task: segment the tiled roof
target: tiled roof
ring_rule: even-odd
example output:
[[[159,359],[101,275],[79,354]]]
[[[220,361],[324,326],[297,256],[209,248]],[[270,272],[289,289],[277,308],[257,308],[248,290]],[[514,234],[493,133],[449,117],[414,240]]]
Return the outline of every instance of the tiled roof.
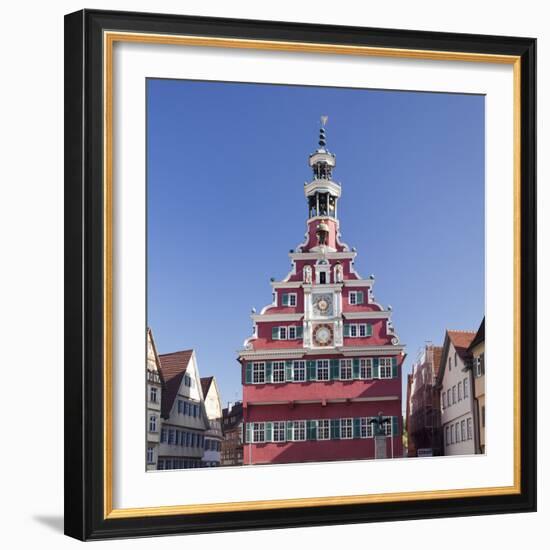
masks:
[[[177,394],[183,377],[187,369],[193,350],[184,350],[182,351],[167,354],[159,355],[160,369],[161,378],[163,382],[163,387],[161,405],[161,413],[164,418],[168,417]]]
[[[211,385],[214,378],[215,377],[211,376],[209,377],[204,377],[200,379],[204,399],[206,396],[207,395]]]
[[[441,346],[433,346],[432,351],[433,349],[433,361],[434,377],[437,377],[439,370],[443,351],[443,347]]]
[[[467,359],[469,354],[468,349],[476,334],[476,331],[469,331],[447,330],[447,334],[453,345],[456,351],[463,361]]]

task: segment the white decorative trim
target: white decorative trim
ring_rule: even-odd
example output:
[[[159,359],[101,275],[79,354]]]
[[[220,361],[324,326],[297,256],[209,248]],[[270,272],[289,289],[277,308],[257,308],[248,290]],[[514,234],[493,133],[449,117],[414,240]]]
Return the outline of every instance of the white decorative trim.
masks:
[[[366,287],[371,288],[374,284],[374,280],[370,279],[356,279],[358,280],[350,279],[344,279],[343,284],[347,287]]]
[[[325,254],[318,252],[295,252],[293,253],[289,253],[289,257],[294,261],[299,260],[316,260],[325,258],[330,260],[333,259],[335,260],[340,259],[353,259],[357,256],[357,252],[328,252]]]
[[[371,319],[390,319],[392,312],[388,311],[359,311],[357,312],[343,311],[342,314],[346,319],[354,320]]]
[[[392,356],[397,356],[402,355],[406,345],[383,345],[380,346],[346,347],[344,346],[327,349],[325,348],[321,349],[291,348],[286,349],[282,348],[273,349],[251,350],[238,350],[239,358],[243,359],[266,360],[274,357],[283,358],[306,358],[313,355],[337,355],[344,354],[349,357],[366,357],[383,355]]]
[[[271,315],[251,314],[251,319],[255,322],[269,322],[292,321],[297,321],[302,319],[304,315],[303,313],[276,313]]]
[[[319,179],[315,179],[304,186],[304,191],[305,197],[309,197],[312,194],[316,192],[326,192],[330,193],[340,199],[341,193],[341,185],[331,180]]]
[[[287,281],[288,275],[286,279],[281,282],[274,281],[270,283],[273,289],[273,290],[280,289],[296,288],[300,288],[302,286],[302,282],[300,281]]]

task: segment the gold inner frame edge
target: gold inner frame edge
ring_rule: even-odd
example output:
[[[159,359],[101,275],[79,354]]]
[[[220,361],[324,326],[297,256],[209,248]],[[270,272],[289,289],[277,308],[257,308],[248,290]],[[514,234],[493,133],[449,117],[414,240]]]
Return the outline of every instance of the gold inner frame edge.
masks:
[[[521,490],[521,457],[520,453],[521,429],[519,416],[520,408],[520,380],[521,374],[520,351],[521,336],[520,327],[521,316],[520,285],[521,251],[520,246],[521,208],[521,62],[519,56],[506,55],[342,45],[195,36],[103,31],[103,57],[104,173],[103,181],[104,201],[103,209],[104,215],[104,384],[104,519],[148,517],[208,513],[359,504],[520,494]],[[506,64],[513,64],[514,175],[514,267],[514,401],[513,405],[514,461],[514,484],[510,486],[356,495],[213,503],[113,509],[112,430],[112,282],[112,273],[113,159],[112,143],[113,127],[113,47],[116,42],[126,42],[173,45],[215,47],[382,57]]]

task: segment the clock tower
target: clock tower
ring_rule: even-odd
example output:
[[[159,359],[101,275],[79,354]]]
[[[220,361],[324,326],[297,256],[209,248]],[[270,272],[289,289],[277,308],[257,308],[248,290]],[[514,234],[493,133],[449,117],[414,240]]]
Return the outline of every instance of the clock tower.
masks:
[[[254,334],[245,340],[243,349],[239,353],[243,387],[243,411],[245,431],[244,464],[277,463],[374,458],[373,419],[381,413],[386,419],[386,457],[402,457],[401,369],[405,354],[393,327],[390,307],[385,308],[376,302],[373,294],[374,276],[363,280],[354,268],[355,251],[341,241],[338,205],[341,195],[341,184],[332,179],[337,157],[327,149],[326,117],[322,117],[317,149],[309,156],[308,162],[313,178],[304,184],[307,212],[305,241],[289,254],[293,268],[282,281],[272,281],[273,301],[259,313],[253,312]]]

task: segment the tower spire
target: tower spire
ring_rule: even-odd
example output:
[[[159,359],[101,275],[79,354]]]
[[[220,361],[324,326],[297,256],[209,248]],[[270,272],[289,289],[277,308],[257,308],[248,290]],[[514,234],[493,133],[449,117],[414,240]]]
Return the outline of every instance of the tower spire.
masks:
[[[336,156],[329,151],[326,146],[327,142],[326,125],[328,121],[328,115],[322,115],[320,118],[319,141],[318,140],[319,147],[309,157],[309,165],[312,169],[313,175],[313,180],[306,184],[305,192],[308,203],[309,218],[324,216],[335,218],[337,217],[337,201],[340,196],[340,185],[332,180],[332,172],[336,165]]]

